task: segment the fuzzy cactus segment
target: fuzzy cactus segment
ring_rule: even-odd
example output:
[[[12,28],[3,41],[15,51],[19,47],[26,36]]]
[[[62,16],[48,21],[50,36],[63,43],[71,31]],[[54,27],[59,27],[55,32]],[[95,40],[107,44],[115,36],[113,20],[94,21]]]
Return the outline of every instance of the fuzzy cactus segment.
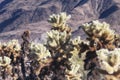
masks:
[[[120,48],[116,48],[112,51],[108,51],[107,49],[102,49],[95,52],[97,52],[98,60],[99,58],[100,67],[98,67],[102,70],[105,70],[108,74],[112,74],[118,71],[119,70],[120,62],[120,56],[119,51],[120,53]]]
[[[66,16],[68,15],[64,12],[62,13],[56,15],[56,14],[51,15],[49,19],[48,18],[48,22],[52,23],[52,26],[55,27],[63,27],[63,25],[67,23],[65,22],[71,18],[71,16],[70,15]]]
[[[63,12],[59,14],[54,14],[49,17],[48,22],[51,23],[51,24],[53,28],[54,29],[62,31],[68,31],[69,33],[70,29],[68,25],[67,23],[66,25],[68,19],[69,20],[71,17],[71,15],[68,15],[64,12]]]
[[[33,59],[42,60],[48,57],[51,57],[51,55],[49,51],[50,50],[46,50],[48,49],[43,45],[39,43],[33,43],[33,41],[30,45],[30,51],[29,58]]]
[[[109,25],[110,27],[110,25],[105,22],[102,23],[98,21],[93,21],[90,23],[86,23],[82,25],[83,30],[84,30],[89,37],[94,37],[98,38],[103,37],[109,39],[114,38],[114,31],[110,29]]]
[[[80,36],[78,36],[78,37],[72,40],[71,41],[73,45],[79,45],[82,41]]]
[[[73,54],[73,55],[69,60],[71,64],[71,70],[67,70],[67,73],[72,76],[67,76],[70,77],[71,80],[83,80],[81,79],[83,76],[82,70],[83,68],[82,69],[83,62],[81,58],[79,58],[78,54]]]
[[[53,31],[47,32],[48,37],[47,40],[48,47],[49,46],[53,48],[56,48],[60,46],[62,44],[66,43],[66,42],[70,35],[65,32],[67,31],[61,32],[60,32],[56,30],[51,30]]]
[[[1,57],[0,58],[0,66],[4,66],[2,67],[10,65],[11,61],[11,59],[9,57],[5,56],[3,57],[5,58]]]
[[[6,47],[6,48],[11,50],[20,51],[21,49],[21,47],[18,40],[14,39],[12,40],[11,40],[5,43],[0,43],[0,49],[2,49],[2,47]]]
[[[7,43],[7,46],[17,51],[20,51],[21,47],[18,40],[14,39],[10,41]]]
[[[15,39],[11,40],[7,42],[0,43],[0,55],[4,55],[10,57],[11,55],[14,55],[14,58],[18,57],[18,56],[20,56],[20,51],[21,51],[21,45],[19,44],[19,41]],[[15,59],[14,59],[15,60]]]

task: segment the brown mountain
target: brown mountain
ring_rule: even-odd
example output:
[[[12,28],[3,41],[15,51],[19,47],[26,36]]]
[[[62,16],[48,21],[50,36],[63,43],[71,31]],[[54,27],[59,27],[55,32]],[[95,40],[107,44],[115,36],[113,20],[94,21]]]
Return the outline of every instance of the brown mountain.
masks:
[[[93,20],[97,20],[98,19],[102,21],[105,21],[111,24],[112,29],[114,29],[118,32],[120,33],[119,31],[120,21],[120,0],[0,0],[0,40],[6,40],[10,39],[15,38],[21,39],[20,38],[21,33],[25,30],[30,30],[31,32],[32,37],[33,41],[35,38],[37,41],[42,39],[43,40],[45,35],[44,33],[49,30],[50,30],[50,24],[47,22],[48,16],[54,13],[67,12],[67,13],[72,15],[72,17],[70,21],[68,23],[73,29],[74,33],[73,31],[74,36],[80,35],[84,37],[84,33],[82,31],[79,27],[82,23],[89,22]]]

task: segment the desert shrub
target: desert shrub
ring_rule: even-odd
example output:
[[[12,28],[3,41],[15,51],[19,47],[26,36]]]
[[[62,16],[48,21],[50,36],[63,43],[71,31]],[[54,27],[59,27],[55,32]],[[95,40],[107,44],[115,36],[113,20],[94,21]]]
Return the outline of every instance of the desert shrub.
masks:
[[[93,21],[86,23],[81,26],[83,30],[86,34],[87,35],[86,39],[83,39],[79,36],[75,37],[77,38],[72,38],[72,31],[67,22],[71,17],[72,16],[68,15],[64,12],[59,14],[54,14],[49,17],[48,21],[51,25],[52,27],[50,31],[46,32],[47,36],[46,41],[44,44],[40,43],[31,42],[30,37],[30,33],[29,31],[25,31],[21,36],[23,40],[21,44],[20,44],[18,40],[12,40],[7,42],[1,43],[0,44],[0,75],[2,80],[119,80],[120,78],[120,53],[119,55],[120,49],[120,38],[118,34],[114,32],[115,31],[111,29],[109,24],[105,22]]]

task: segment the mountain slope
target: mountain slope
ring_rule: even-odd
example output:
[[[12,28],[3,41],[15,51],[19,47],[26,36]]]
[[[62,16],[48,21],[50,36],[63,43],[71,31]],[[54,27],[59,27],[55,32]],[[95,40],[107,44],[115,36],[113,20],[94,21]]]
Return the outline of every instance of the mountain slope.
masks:
[[[30,29],[32,33],[32,35],[36,36],[38,38],[42,33],[47,31],[50,30],[50,24],[46,22],[49,16],[50,15],[54,13],[67,12],[67,13],[72,15],[72,17],[70,21],[68,22],[71,27],[72,25],[72,29],[75,30],[74,35],[80,35],[84,36],[84,32],[83,34],[82,32],[78,34],[79,29],[77,28],[83,23],[88,22],[92,20],[96,20],[98,19],[102,21],[105,21],[111,24],[112,28],[119,32],[118,29],[120,25],[120,1],[118,0],[0,0],[0,35],[1,39],[5,39],[18,38],[23,31],[28,29],[28,30]],[[44,30],[42,29],[45,28]]]

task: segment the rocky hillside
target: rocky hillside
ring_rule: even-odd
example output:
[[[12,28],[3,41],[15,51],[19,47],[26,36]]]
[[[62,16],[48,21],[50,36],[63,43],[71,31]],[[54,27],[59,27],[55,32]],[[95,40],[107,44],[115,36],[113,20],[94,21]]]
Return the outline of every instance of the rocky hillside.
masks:
[[[31,33],[33,41],[34,40],[36,36],[37,40],[41,40],[41,37],[45,38],[43,37],[45,36],[44,33],[49,30],[50,30],[50,24],[47,22],[48,16],[54,13],[67,12],[67,13],[72,15],[72,17],[70,21],[68,22],[71,27],[72,27],[74,32],[73,32],[75,36],[78,35],[84,36],[84,34],[79,26],[83,23],[88,22],[89,22],[92,20],[96,20],[98,19],[102,21],[105,21],[111,24],[111,27],[120,33],[120,32],[118,29],[120,25],[120,0],[0,0],[0,40],[6,40],[14,38],[20,38],[21,33],[25,30],[30,30],[32,34]]]

